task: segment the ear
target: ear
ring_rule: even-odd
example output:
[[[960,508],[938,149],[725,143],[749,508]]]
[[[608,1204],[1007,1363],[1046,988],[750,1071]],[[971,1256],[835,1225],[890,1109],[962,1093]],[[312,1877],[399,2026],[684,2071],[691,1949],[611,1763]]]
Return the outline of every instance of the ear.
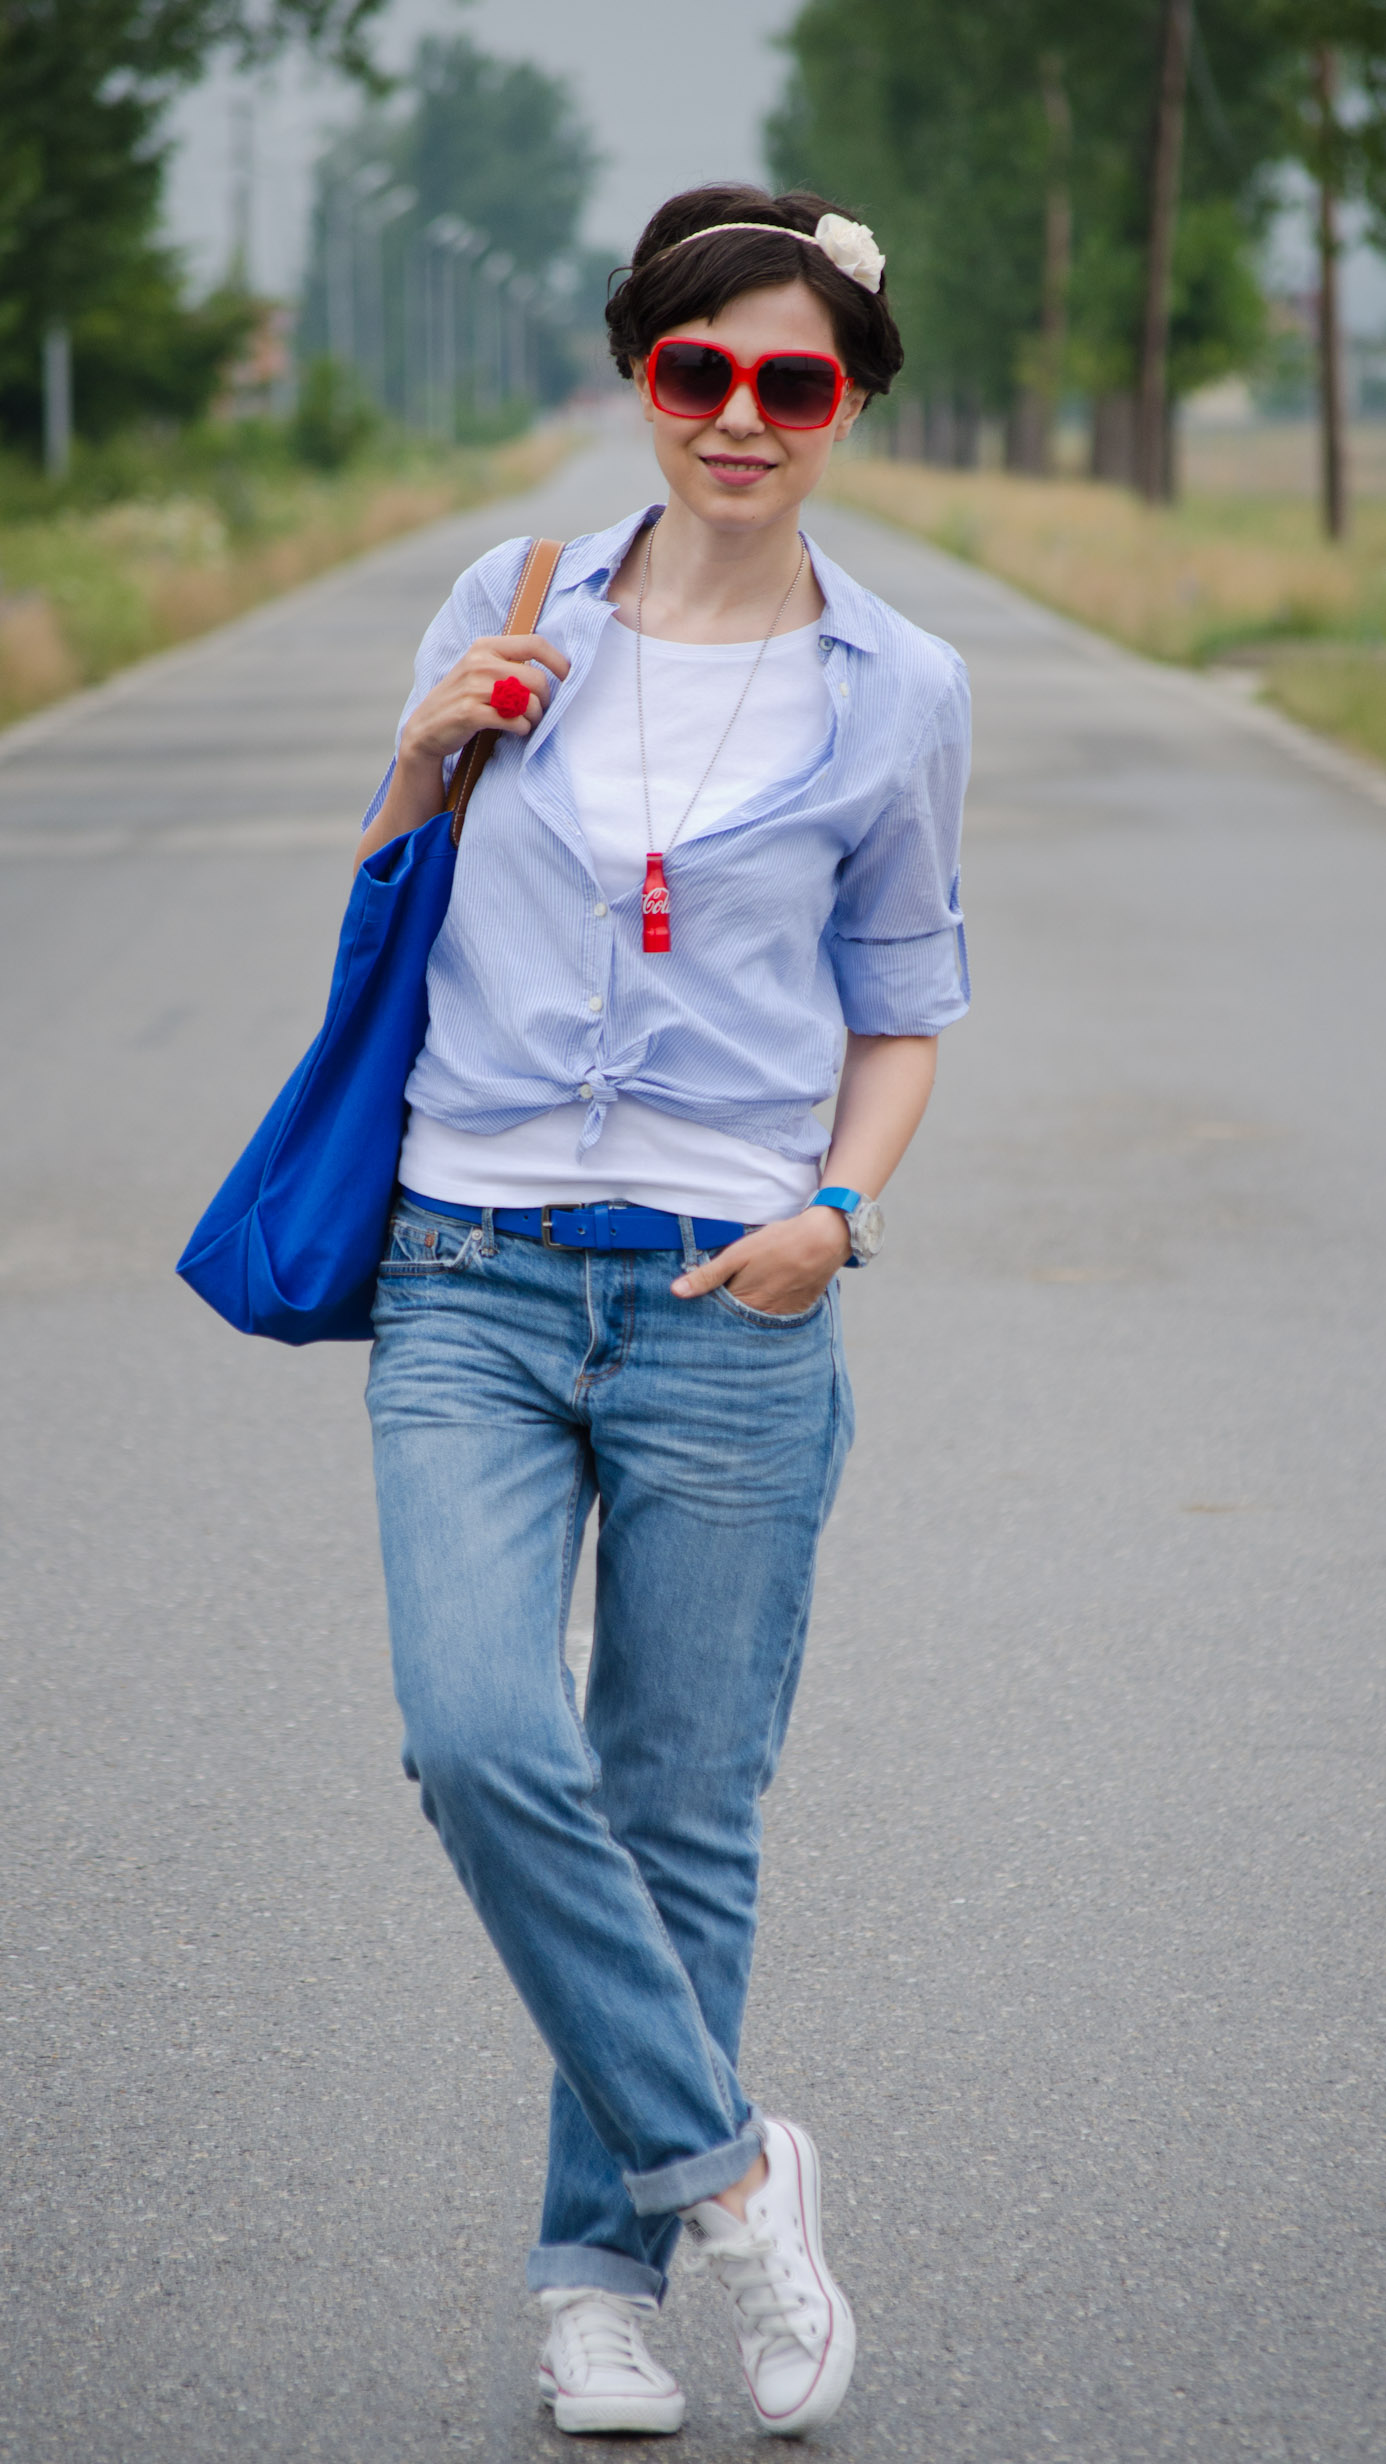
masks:
[[[638,358],[632,361],[632,377],[646,422],[653,425],[653,405],[647,375],[647,363],[645,358]]]
[[[863,389],[855,384],[850,384],[844,394],[833,430],[833,443],[842,442],[851,431],[866,406],[867,397]]]

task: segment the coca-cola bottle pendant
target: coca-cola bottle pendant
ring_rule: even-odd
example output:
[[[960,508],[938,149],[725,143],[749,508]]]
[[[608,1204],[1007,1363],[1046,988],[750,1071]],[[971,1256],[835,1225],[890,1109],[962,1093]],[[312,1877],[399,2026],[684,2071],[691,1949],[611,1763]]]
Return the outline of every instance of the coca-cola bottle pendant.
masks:
[[[662,854],[649,851],[642,898],[643,936],[642,946],[646,954],[668,953],[671,946],[669,917],[670,897],[663,871]]]

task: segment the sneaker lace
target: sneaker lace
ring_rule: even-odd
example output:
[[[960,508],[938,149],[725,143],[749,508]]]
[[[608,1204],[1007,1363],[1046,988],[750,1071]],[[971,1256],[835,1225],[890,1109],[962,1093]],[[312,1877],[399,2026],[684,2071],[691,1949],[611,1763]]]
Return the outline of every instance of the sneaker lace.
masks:
[[[564,2331],[574,2338],[586,2363],[600,2369],[628,2369],[647,2376],[651,2363],[642,2343],[640,2313],[633,2303],[615,2294],[586,2298],[564,2305],[559,2315]]]
[[[690,2252],[686,2265],[689,2275],[708,2275],[719,2281],[730,2296],[740,2331],[763,2340],[764,2358],[769,2359],[784,2347],[803,2350],[802,2315],[806,2305],[804,2294],[792,2290],[792,2272],[778,2253],[774,2239],[767,2235],[754,2234],[732,2246],[712,2244]]]

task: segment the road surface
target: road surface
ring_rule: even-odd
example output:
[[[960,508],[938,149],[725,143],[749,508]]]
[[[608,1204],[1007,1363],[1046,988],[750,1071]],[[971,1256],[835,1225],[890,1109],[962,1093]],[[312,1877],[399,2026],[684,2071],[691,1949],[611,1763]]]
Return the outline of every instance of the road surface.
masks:
[[[943,2464],[1306,2464],[1386,2455],[1382,2082],[1382,1057],[1386,1050],[1386,814],[1202,685],[1124,657],[976,573],[862,519],[824,508],[811,527],[858,576],[963,649],[974,675],[979,747],[965,870],[975,1015],[948,1038],[935,1110],[890,1196],[888,1250],[846,1293],[861,1435],[828,1541],[802,1704],[769,1814],[764,1924],[744,2070],[762,2102],[806,2119],[826,2152],[830,2245],[863,2327],[857,2384],[822,2453]],[[641,447],[605,441],[534,494],[413,537],[0,746],[3,1366],[9,2299],[0,2453],[20,2464],[499,2464],[571,2452],[539,2415],[530,2376],[537,2329],[519,2282],[542,2168],[545,2061],[398,1770],[357,1346],[292,1353],[229,1333],[171,1275],[186,1230],[319,1020],[356,820],[381,771],[416,638],[460,564],[500,535],[601,524],[656,489]],[[759,2448],[711,2293],[678,2283],[659,2341],[690,2389],[690,2464],[740,2464]]]

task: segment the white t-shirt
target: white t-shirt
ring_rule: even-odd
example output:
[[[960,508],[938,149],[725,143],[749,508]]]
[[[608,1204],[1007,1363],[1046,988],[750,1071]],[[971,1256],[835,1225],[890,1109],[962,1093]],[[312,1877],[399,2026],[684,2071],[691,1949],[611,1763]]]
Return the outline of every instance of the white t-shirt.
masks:
[[[421,1195],[481,1205],[579,1204],[603,1198],[703,1216],[758,1224],[800,1212],[818,1186],[818,1167],[623,1097],[611,1107],[595,1147],[577,1155],[587,1106],[572,1102],[495,1136],[464,1132],[412,1110],[399,1163],[399,1179]],[[561,722],[567,766],[594,870],[608,898],[615,899],[643,881],[647,843],[635,696],[635,633],[614,617],[605,627],[590,674]],[[755,658],[757,643],[689,644],[645,636],[642,667],[653,842],[665,849],[729,719]],[[760,790],[801,768],[828,731],[828,701],[814,624],[771,640],[740,713],[677,842],[697,836]]]

